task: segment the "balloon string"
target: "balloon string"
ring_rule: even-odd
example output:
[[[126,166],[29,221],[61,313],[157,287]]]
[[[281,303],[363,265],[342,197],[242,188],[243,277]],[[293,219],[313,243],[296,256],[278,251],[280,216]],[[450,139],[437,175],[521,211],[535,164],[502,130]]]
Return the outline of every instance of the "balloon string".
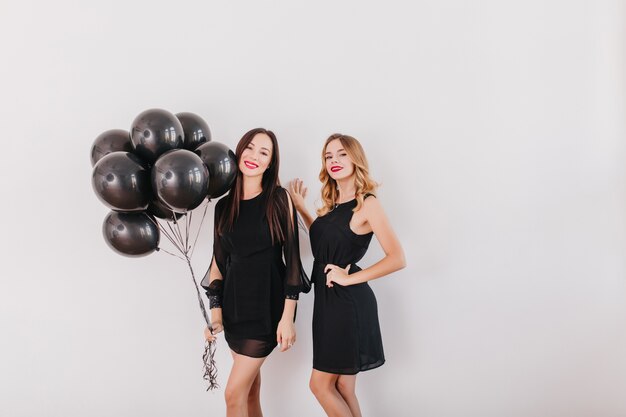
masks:
[[[298,213],[296,213],[297,219],[298,227],[303,230],[303,231],[308,237],[309,232],[308,229],[304,223],[303,219],[301,217]]]
[[[162,251],[170,255],[180,259],[184,261],[186,260],[180,256],[170,252],[166,250],[161,248],[157,248],[156,250],[158,251]]]
[[[189,257],[186,256],[185,259],[189,268],[191,272],[192,278],[201,310],[206,323],[210,330],[212,330],[211,324],[208,315],[203,301],[201,295],[198,285],[196,281],[195,276]]]
[[[189,252],[190,248],[189,247],[189,237],[192,219],[193,212],[191,210],[186,218],[185,227],[186,232],[185,235],[185,247],[188,252]]]
[[[204,370],[203,379],[208,381],[207,391],[212,390],[219,388],[219,386],[217,383],[217,369],[215,360],[214,355],[215,357],[216,347],[215,342],[206,341],[203,356]]]
[[[177,242],[180,242],[175,230],[171,225],[170,223],[167,223],[167,225],[171,232],[173,237],[176,242],[173,242],[177,250],[178,250],[182,253],[180,254],[184,254],[184,252],[181,245]]]
[[[175,236],[173,236],[173,231],[170,229],[171,234],[167,232],[166,228],[161,225],[161,229],[171,243],[178,249],[175,240]],[[165,221],[165,225],[169,226],[167,227],[169,228],[170,227],[168,223],[166,222]]]
[[[168,231],[164,229],[166,228],[161,228],[161,230],[163,233],[172,244],[176,247],[176,242],[174,241],[174,237],[167,232]]]
[[[174,218],[174,224],[175,228],[174,229],[178,234],[178,239],[181,248],[184,248],[184,240],[181,232],[180,225],[176,218]],[[180,251],[186,254],[186,250],[182,250]],[[182,215],[186,217],[186,213]]]
[[[182,230],[180,222],[178,222],[178,221],[174,223],[176,227],[176,231],[177,230],[180,237],[181,246],[185,251],[186,254],[185,240],[183,236]],[[184,215],[182,216],[186,218],[184,219],[186,222],[187,217],[185,213]]]
[[[202,217],[199,225],[198,228],[194,242],[192,246],[190,257],[192,257],[195,250],[196,244],[200,234],[203,224],[206,215],[210,200],[205,204],[205,205]]]
[[[175,233],[171,228],[169,224],[167,224],[170,229],[171,233],[170,237],[170,241],[179,252],[183,253],[177,237]]]
[[[154,219],[150,216],[148,216],[151,221],[156,225],[160,232],[161,233],[166,236],[167,239],[178,249],[179,249],[173,239],[170,235],[165,229],[162,225],[161,223]],[[163,249],[163,248],[157,248],[161,250],[168,252]],[[184,259],[179,257],[179,258],[184,260]],[[173,255],[176,256],[178,255]]]
[[[189,237],[192,223],[191,212],[183,214],[185,218],[184,237],[179,224],[176,220],[175,215],[173,212],[175,228],[168,222],[165,223],[171,232],[171,236],[161,223],[151,218],[151,219],[182,256],[177,255],[162,248],[157,249],[186,262],[191,273],[192,279],[201,311],[206,324],[209,330],[213,331],[207,310],[203,301],[202,297],[191,262],[191,255],[195,247],[200,232],[199,230],[193,245],[189,246]],[[216,341],[206,341],[204,351],[202,356],[203,364],[203,379],[208,382],[207,391],[219,388],[217,381],[217,368],[215,359],[216,347]],[[201,221],[200,228],[201,228],[208,206],[207,202]]]
[[[182,252],[182,247],[183,246],[179,245],[180,239],[177,233],[176,234],[176,229],[172,226],[170,222],[166,222],[167,225],[177,243],[177,249]],[[173,220],[172,218],[172,220],[175,225],[177,221],[176,217],[176,213],[172,211]]]
[[[217,381],[217,368],[214,356],[216,348],[216,341],[211,341],[213,342],[206,341],[203,356],[202,355],[204,372],[203,377],[208,383],[207,391],[219,388]],[[212,333],[213,329],[200,292],[191,263],[190,258],[185,254],[186,261],[192,276],[192,280],[194,285],[201,310],[207,326]]]
[[[174,219],[173,222],[174,222],[174,226],[171,225],[173,224],[167,223],[168,227],[169,228],[177,243],[177,245],[180,241],[180,239],[176,231],[176,228],[174,227],[176,224],[176,219]],[[179,250],[182,250],[182,246],[178,245],[179,246]]]

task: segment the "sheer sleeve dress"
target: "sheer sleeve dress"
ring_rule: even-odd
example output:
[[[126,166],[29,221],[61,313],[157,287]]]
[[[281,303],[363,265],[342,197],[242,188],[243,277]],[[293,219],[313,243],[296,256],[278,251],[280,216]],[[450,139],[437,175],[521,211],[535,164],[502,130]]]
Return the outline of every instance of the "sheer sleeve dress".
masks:
[[[223,198],[217,202],[215,209],[213,255],[223,279],[222,313],[225,338],[229,346],[234,352],[252,357],[265,357],[277,346],[276,335],[278,323],[282,315],[286,298],[297,300],[300,292],[307,292],[310,288],[310,283],[302,268],[299,251],[297,219],[295,209],[290,212],[286,189],[278,188],[273,199],[264,191],[254,198],[240,201],[239,212],[231,230],[218,234],[217,227],[222,212],[226,210],[228,197]],[[280,223],[286,239],[281,242],[272,243],[269,225],[266,216],[266,204],[276,204],[281,214]],[[209,281],[208,272],[201,284],[208,291]]]
[[[354,233],[349,226],[357,199],[338,205],[329,213],[316,219],[310,227],[311,245],[314,257],[314,264],[311,279],[314,284],[313,341],[313,368],[320,371],[336,374],[353,374],[381,366],[385,361],[375,295],[367,282],[343,287],[335,282],[331,288],[326,286],[325,266],[330,263],[343,268],[350,264],[349,275],[361,270],[356,264],[365,255],[372,237],[372,232],[362,235]]]

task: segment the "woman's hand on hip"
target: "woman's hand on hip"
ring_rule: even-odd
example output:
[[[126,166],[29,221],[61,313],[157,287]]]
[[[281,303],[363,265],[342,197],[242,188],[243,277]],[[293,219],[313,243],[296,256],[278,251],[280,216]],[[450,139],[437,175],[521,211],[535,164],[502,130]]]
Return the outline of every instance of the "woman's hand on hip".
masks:
[[[349,270],[351,265],[347,265],[344,269],[338,266],[333,264],[327,264],[324,270],[326,274],[326,285],[329,287],[333,287],[333,283],[336,283],[342,286],[350,285]]]

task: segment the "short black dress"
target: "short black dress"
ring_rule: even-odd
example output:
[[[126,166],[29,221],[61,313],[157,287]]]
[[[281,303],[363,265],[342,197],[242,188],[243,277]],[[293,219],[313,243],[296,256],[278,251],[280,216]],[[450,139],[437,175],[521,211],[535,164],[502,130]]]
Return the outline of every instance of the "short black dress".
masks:
[[[325,266],[330,263],[343,268],[350,264],[349,274],[362,270],[355,264],[366,254],[373,232],[362,235],[354,233],[350,228],[350,223],[356,203],[356,199],[336,206],[330,213],[315,219],[310,228],[310,236],[312,251],[315,258],[311,280],[315,285],[315,294],[313,318],[313,368],[320,371],[336,374],[353,374],[378,367],[385,362],[375,295],[367,282],[348,286],[342,286],[336,283],[330,288],[326,286]]]
[[[299,251],[297,219],[295,209],[290,212],[285,188],[278,188],[273,196],[268,196],[265,191],[252,199],[240,201],[239,212],[232,229],[219,235],[216,227],[223,212],[227,206],[228,196],[218,201],[215,208],[214,258],[223,278],[222,312],[225,338],[229,346],[234,352],[252,357],[265,357],[277,346],[276,335],[278,323],[281,319],[286,298],[297,300],[300,292],[310,290],[310,283],[302,268]],[[284,241],[272,243],[269,225],[266,216],[266,204],[275,204],[282,209],[277,212],[282,213],[280,223],[285,235]],[[209,283],[208,272],[201,284],[207,291]],[[295,219],[291,222],[288,213]]]

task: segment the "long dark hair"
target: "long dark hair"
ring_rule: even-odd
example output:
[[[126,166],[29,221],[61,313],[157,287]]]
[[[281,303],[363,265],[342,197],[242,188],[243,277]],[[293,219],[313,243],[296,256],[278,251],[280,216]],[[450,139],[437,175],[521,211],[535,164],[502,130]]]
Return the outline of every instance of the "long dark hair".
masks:
[[[245,133],[237,144],[236,150],[237,166],[239,167],[241,156],[256,134],[265,134],[271,139],[273,147],[271,161],[262,178],[262,196],[266,211],[266,217],[269,225],[272,242],[284,242],[285,234],[280,219],[289,218],[288,205],[286,194],[277,192],[280,187],[280,181],[278,176],[280,161],[278,142],[275,135],[272,131],[262,128],[255,128]],[[243,173],[238,169],[236,178],[227,197],[226,206],[222,212],[217,227],[218,234],[222,235],[224,231],[230,231],[238,216],[240,202],[243,198]]]

